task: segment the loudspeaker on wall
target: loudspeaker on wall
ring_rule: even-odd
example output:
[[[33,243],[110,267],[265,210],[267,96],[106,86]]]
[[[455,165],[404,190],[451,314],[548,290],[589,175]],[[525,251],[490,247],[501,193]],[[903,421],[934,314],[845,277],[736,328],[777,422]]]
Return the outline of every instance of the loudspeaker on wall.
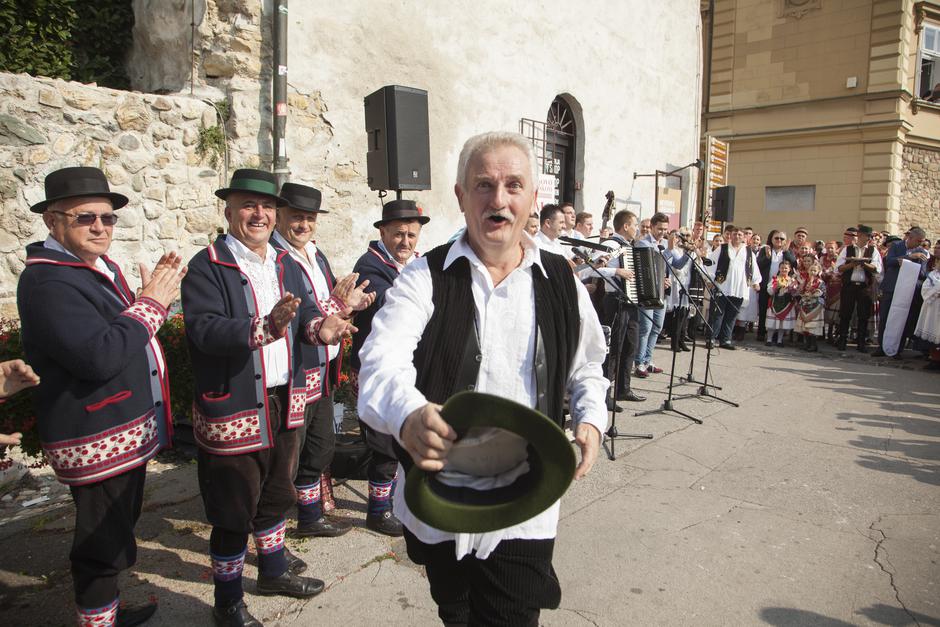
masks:
[[[430,179],[429,130],[427,91],[396,85],[383,87],[364,98],[366,132],[368,136],[367,173],[368,186],[374,190],[427,190],[431,188]]]
[[[717,187],[712,192],[712,220],[723,222],[732,222],[734,219],[734,208],[735,188],[732,184],[727,186]]]

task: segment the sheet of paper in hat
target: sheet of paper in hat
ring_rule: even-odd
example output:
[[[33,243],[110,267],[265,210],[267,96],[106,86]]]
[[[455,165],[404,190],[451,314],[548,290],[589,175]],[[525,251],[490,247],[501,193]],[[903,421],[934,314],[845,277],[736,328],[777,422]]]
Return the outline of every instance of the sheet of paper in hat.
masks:
[[[490,274],[463,238],[454,243],[445,260],[445,269],[459,257],[466,257],[470,263],[476,324],[482,356],[476,390],[508,398],[531,407],[536,405],[533,362],[535,341],[535,305],[532,273],[544,272],[539,249],[530,236],[523,234],[524,255],[521,264],[497,286],[493,286]],[[398,437],[404,418],[427,402],[415,386],[416,371],[412,361],[414,351],[433,312],[431,275],[425,258],[420,258],[407,267],[386,295],[386,301],[373,320],[373,330],[359,355],[362,363],[358,409],[361,417],[379,431]],[[576,424],[583,422],[593,425],[602,433],[606,430],[607,416],[604,401],[609,382],[603,377],[602,366],[605,354],[605,340],[586,290],[577,282],[578,303],[582,322],[578,347],[572,361],[568,382],[572,418]],[[503,539],[546,539],[555,538],[559,512],[559,502],[527,521],[509,528],[483,534],[453,534],[433,528],[419,520],[410,512],[404,498],[404,473],[400,469],[394,507],[403,524],[421,541],[430,544],[455,540],[457,560],[475,550],[477,559],[485,559]],[[479,490],[510,484],[524,468],[499,477],[496,484],[492,478],[463,477],[462,484]]]

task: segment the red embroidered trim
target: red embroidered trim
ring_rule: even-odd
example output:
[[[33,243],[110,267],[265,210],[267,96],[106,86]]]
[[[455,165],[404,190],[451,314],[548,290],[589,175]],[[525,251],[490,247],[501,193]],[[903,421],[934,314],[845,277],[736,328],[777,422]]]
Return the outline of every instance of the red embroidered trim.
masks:
[[[329,299],[319,302],[321,311],[325,316],[334,315],[341,315],[342,312],[347,309],[346,303],[336,296],[331,296]]]
[[[165,321],[167,317],[167,310],[154,300],[147,297],[143,297],[125,309],[120,315],[124,315],[137,321],[143,325],[148,331],[149,336],[153,337]]]
[[[262,449],[260,410],[249,410],[230,415],[215,418],[207,416],[199,407],[197,403],[193,405],[193,424],[194,434],[198,444],[210,452],[218,454],[239,454]]]
[[[321,368],[315,368],[313,369],[305,370],[306,396],[306,402],[309,403],[314,401],[320,398],[322,394],[322,377]]]
[[[320,339],[320,330],[325,319],[321,317],[313,320],[307,325],[307,335],[308,343],[319,346],[327,345]]]
[[[264,318],[256,317],[252,319],[250,330],[249,348],[256,349],[268,345],[280,339],[274,335],[269,323],[269,319],[266,315]]]
[[[45,455],[60,481],[67,484],[87,483],[92,480],[98,480],[138,464],[155,454],[159,447],[159,441],[156,414],[153,408],[144,415],[126,424],[85,437],[49,444],[43,444]]]

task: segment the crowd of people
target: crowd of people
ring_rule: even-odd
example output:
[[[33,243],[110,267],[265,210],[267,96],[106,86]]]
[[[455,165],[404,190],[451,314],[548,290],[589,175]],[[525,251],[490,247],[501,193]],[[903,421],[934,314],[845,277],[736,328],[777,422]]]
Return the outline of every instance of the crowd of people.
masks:
[[[940,243],[930,252],[931,244],[922,228],[913,226],[900,237],[862,225],[846,227],[841,242],[812,240],[806,227],[795,228],[791,239],[785,230],[772,229],[765,239],[751,228],[725,224],[723,231],[709,238],[701,221],[691,227],[670,228],[669,215],[658,213],[642,221],[631,211],[622,211],[613,217],[612,228],[593,233],[594,216],[588,212],[575,213],[571,204],[545,204],[540,213],[531,214],[527,228],[543,249],[565,255],[592,292],[604,295],[595,299],[599,316],[612,330],[612,353],[623,365],[608,360],[608,376],[615,382],[614,397],[618,400],[645,400],[630,389],[631,376],[644,377],[662,370],[652,363],[652,345],[669,340],[672,350],[688,351],[695,334],[707,338],[706,345],[731,350],[750,333],[769,348],[791,345],[818,352],[821,340],[844,352],[851,342],[860,351],[884,357],[886,329],[902,264],[906,260],[916,267],[905,289],[904,310],[898,308],[888,353],[900,360],[907,346],[929,359],[925,369],[940,370],[940,302],[936,296],[940,273]],[[623,246],[659,248],[671,271],[664,274],[663,285],[666,296],[661,306],[647,307],[619,298],[619,293],[634,276],[623,264],[623,257],[615,252],[584,255],[571,240],[597,240],[614,252]],[[602,269],[583,269],[586,259]]]
[[[66,167],[45,177],[45,198],[32,207],[50,231],[46,240],[29,245],[17,296],[27,363],[0,364],[0,391],[5,395],[33,385],[40,439],[47,461],[72,494],[76,518],[70,561],[79,625],[140,625],[156,612],[156,605],[121,606],[117,575],[136,563],[135,525],[142,511],[147,461],[172,440],[167,363],[156,335],[173,305],[181,300],[193,376],[193,414],[199,489],[211,531],[207,548],[214,590],[213,619],[218,626],[261,625],[245,604],[243,575],[249,539],[254,538],[258,569],[256,594],[309,598],[324,591],[324,581],[305,575],[309,565],[285,547],[285,536],[332,537],[349,532],[350,522],[332,515],[330,467],[335,445],[331,397],[341,365],[340,341],[351,338],[351,377],[363,433],[369,448],[367,529],[404,538],[412,561],[425,567],[432,595],[444,624],[536,625],[541,608],[557,608],[562,593],[551,562],[560,509],[557,502],[522,523],[487,532],[445,531],[427,523],[406,501],[404,469],[440,472],[470,498],[511,485],[520,475],[526,460],[486,478],[449,457],[459,436],[441,414],[442,404],[460,390],[492,394],[536,409],[563,428],[567,396],[574,442],[582,455],[574,479],[590,472],[616,401],[642,401],[630,381],[662,372],[652,359],[661,334],[683,352],[700,332],[711,346],[732,350],[750,325],[767,345],[781,345],[792,331],[812,351],[823,337],[843,348],[852,337],[861,351],[874,336],[891,354],[913,336],[927,342],[935,355],[940,337],[940,246],[927,254],[922,230],[914,226],[901,238],[884,238],[863,225],[847,229],[842,244],[809,241],[807,229],[761,235],[729,225],[719,239],[708,241],[702,224],[674,229],[663,212],[641,221],[631,210],[618,211],[595,237],[593,216],[569,205],[546,205],[534,215],[537,162],[528,139],[514,133],[494,132],[469,138],[460,155],[454,192],[467,226],[450,241],[418,256],[420,230],[430,219],[413,200],[388,201],[374,225],[378,232],[349,274],[338,278],[315,238],[318,217],[327,213],[319,190],[252,169],[239,169],[216,195],[224,202],[227,231],[188,261],[169,251],[150,269],[140,265],[141,288],[133,291],[108,253],[118,210],[128,203],[98,168]],[[621,296],[639,276],[630,259],[637,249],[669,270],[653,280],[656,294],[633,301]],[[902,285],[916,294],[899,332],[888,323]],[[563,246],[562,237],[599,242],[600,248]],[[907,260],[917,265],[913,280],[901,267]]]

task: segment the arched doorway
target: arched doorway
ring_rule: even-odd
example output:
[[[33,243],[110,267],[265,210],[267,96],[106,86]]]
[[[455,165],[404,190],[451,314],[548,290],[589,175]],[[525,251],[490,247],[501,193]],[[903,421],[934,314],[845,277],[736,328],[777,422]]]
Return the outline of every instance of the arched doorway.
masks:
[[[577,126],[574,113],[565,99],[559,96],[551,103],[546,117],[544,173],[553,175],[556,180],[556,202],[575,202],[576,180],[575,175],[577,136]]]

